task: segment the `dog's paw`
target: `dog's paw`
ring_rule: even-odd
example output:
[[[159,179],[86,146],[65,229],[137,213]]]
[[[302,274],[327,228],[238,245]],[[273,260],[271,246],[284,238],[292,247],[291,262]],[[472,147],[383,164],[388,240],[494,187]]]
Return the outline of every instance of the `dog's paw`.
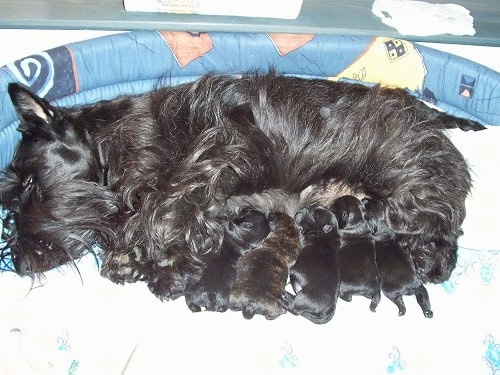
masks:
[[[432,318],[433,316],[433,312],[430,310],[426,310],[423,312],[425,317],[428,318]]]
[[[104,259],[101,271],[101,275],[106,278],[117,284],[132,283],[145,279],[144,278],[142,267],[130,254],[124,253],[120,254],[110,254]]]
[[[343,300],[347,302],[352,302],[352,294],[347,293],[343,293],[338,296]]]
[[[246,319],[250,319],[257,315],[263,315],[266,319],[271,320],[275,319],[286,312],[283,299],[281,298],[275,298],[266,296],[265,294],[257,296],[250,296],[244,293],[231,291],[229,298],[229,308],[234,311],[242,311],[243,317]]]
[[[285,309],[293,314],[295,314],[294,309],[294,300],[295,302],[296,295],[293,294],[285,290],[284,294],[283,295],[283,304]]]
[[[150,291],[158,298],[163,301],[174,300],[182,296],[184,293],[186,286],[186,280],[182,276],[163,268],[160,268],[152,271],[147,275],[149,276],[147,284]]]
[[[318,303],[318,301],[311,300],[311,297],[305,294],[303,290],[298,292],[296,296],[295,296],[285,291],[284,298],[284,305],[287,311],[295,315],[303,317],[316,324],[324,324],[330,321],[334,316],[336,308],[336,299],[331,301],[330,303]]]
[[[190,289],[185,292],[185,300],[187,305],[191,311],[195,312],[199,312],[203,310],[208,311],[224,312],[228,310],[229,306],[229,290],[215,290],[217,291],[206,290],[202,285],[196,285],[194,288]]]

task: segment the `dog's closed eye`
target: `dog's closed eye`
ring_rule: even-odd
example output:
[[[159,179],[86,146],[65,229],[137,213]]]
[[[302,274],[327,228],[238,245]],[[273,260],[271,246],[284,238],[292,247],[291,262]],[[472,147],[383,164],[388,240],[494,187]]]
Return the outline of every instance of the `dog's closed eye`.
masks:
[[[333,225],[329,224],[328,225],[324,225],[322,229],[324,233],[328,233],[332,231],[333,227]]]
[[[251,222],[245,222],[241,223],[241,226],[246,229],[250,229],[253,228],[254,224]]]
[[[32,187],[33,183],[33,177],[34,176],[30,175],[23,181],[22,188],[25,189],[30,189]]]

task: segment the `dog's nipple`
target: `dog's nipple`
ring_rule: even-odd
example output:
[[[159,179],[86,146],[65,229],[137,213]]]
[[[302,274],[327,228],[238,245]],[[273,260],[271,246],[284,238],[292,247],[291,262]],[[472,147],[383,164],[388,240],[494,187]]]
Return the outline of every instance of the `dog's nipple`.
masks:
[[[330,108],[325,106],[322,106],[319,111],[321,116],[322,117],[326,119],[330,117],[332,112]]]

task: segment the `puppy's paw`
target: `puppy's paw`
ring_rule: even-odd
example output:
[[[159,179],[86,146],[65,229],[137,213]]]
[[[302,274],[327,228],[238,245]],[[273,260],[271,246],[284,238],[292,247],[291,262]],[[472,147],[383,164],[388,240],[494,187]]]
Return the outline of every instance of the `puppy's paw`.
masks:
[[[344,293],[339,296],[342,300],[343,300],[347,302],[351,302],[352,300],[352,294]]]
[[[234,311],[242,311],[244,318],[249,319],[256,315],[263,315],[266,319],[271,320],[275,319],[286,312],[283,299],[281,298],[277,298],[267,297],[266,295],[250,296],[242,292],[231,291],[229,298],[229,308]]]
[[[216,291],[207,290],[201,285],[197,284],[195,287],[185,292],[185,299],[187,304],[191,311],[198,312],[203,310],[209,311],[224,312],[228,310],[229,306],[229,290],[214,290]]]
[[[430,310],[426,310],[423,312],[425,317],[428,318],[432,318],[433,316],[433,312]]]
[[[293,314],[295,315],[294,308],[294,302],[296,297],[297,296],[285,290],[284,294],[283,295],[283,303],[285,310],[289,311]]]

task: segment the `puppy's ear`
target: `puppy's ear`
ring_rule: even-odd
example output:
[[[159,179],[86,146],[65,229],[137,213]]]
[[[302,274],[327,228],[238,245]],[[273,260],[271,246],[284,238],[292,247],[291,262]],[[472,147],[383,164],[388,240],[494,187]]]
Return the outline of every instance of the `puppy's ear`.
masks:
[[[8,91],[17,113],[22,120],[18,130],[25,135],[42,135],[51,130],[49,126],[53,121],[57,114],[57,109],[49,104],[49,102],[39,97],[22,85],[17,83],[10,83],[8,87]]]
[[[278,227],[278,217],[276,213],[272,212],[268,215],[269,226],[272,231],[276,230]]]
[[[295,214],[294,219],[297,224],[301,224],[305,215],[304,209],[300,210]]]

